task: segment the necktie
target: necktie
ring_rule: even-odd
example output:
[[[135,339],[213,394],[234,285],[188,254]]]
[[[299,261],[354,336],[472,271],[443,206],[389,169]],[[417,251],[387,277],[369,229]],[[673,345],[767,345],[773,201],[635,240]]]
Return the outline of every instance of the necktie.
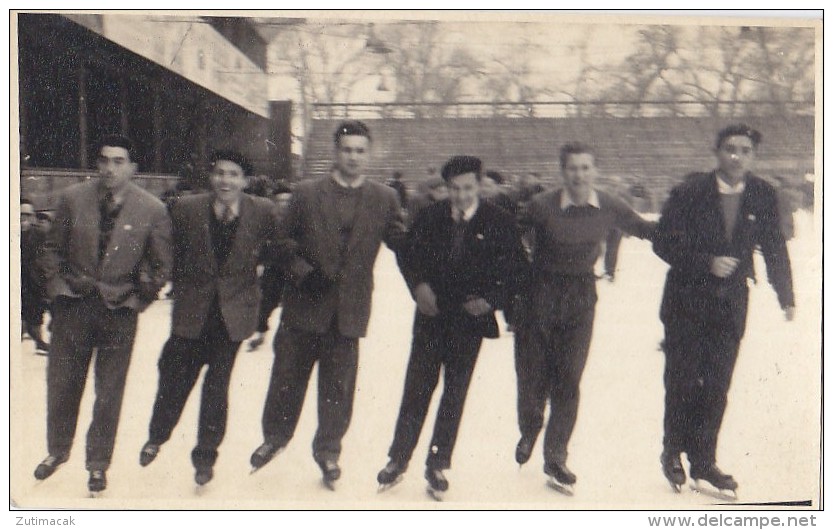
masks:
[[[220,217],[220,221],[224,224],[228,224],[234,220],[234,214],[230,206],[222,205],[221,208],[222,208]]]
[[[461,211],[455,210],[453,216],[455,219],[452,231],[452,239],[451,258],[453,262],[459,260],[462,254],[464,239],[467,223],[465,220]]]

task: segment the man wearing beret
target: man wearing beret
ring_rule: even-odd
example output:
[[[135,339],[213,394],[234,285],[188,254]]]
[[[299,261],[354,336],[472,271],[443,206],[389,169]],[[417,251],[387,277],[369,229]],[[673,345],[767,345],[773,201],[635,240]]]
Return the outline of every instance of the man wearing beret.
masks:
[[[172,209],[174,250],[172,330],[158,360],[159,384],[149,428],[149,439],[140,452],[140,464],[145,467],[156,458],[162,444],[169,439],[203,366],[207,366],[202,388],[197,445],[190,455],[196,471],[195,482],[201,486],[213,479],[213,469],[226,428],[230,377],[240,344],[256,330],[261,295],[257,273],[257,266],[269,257],[264,243],[273,238],[277,227],[277,211],[271,200],[243,193],[252,170],[250,164],[241,154],[234,151],[216,151],[211,158],[210,183],[212,192],[179,198]]]
[[[650,237],[654,224],[644,220],[623,201],[594,187],[597,171],[595,153],[590,146],[580,143],[568,143],[560,149],[560,164],[564,180],[564,188],[538,194],[529,203],[521,221],[533,230],[534,237],[531,282],[516,314],[516,368],[518,380],[518,412],[521,437],[516,449],[516,460],[520,465],[527,462],[543,423],[546,400],[550,401],[550,414],[544,439],[544,472],[550,479],[550,485],[559,491],[570,494],[577,477],[566,466],[567,448],[576,420],[579,402],[579,385],[589,351],[597,299],[594,266],[601,251],[601,244],[614,227],[642,238]]]
[[[132,142],[123,136],[109,136],[102,139],[97,159],[99,178],[68,187],[62,192],[56,208],[54,225],[49,235],[47,247],[42,254],[48,294],[52,301],[52,340],[47,371],[47,435],[49,455],[35,470],[35,478],[45,480],[68,460],[75,433],[80,403],[87,380],[88,369],[94,357],[95,401],[92,421],[87,435],[86,466],[89,473],[88,489],[94,494],[107,489],[106,473],[112,458],[127,374],[138,322],[138,316],[157,296],[158,291],[166,282],[171,272],[171,223],[163,203],[131,181],[137,170],[136,156]]]
[[[500,208],[479,198],[482,167],[480,159],[470,156],[454,156],[444,165],[442,175],[448,186],[449,198],[429,206],[418,213],[411,228],[406,249],[401,253],[400,267],[417,304],[413,332],[412,346],[394,439],[389,451],[390,462],[378,475],[378,482],[384,487],[395,484],[406,470],[419,436],[442,367],[444,372],[444,385],[426,465],[425,476],[432,494],[438,497],[449,487],[442,470],[449,469],[468,388],[483,338],[498,338],[498,327],[493,311],[506,307],[514,291],[513,282],[524,273],[525,256],[514,218]]]
[[[762,137],[759,132],[742,123],[719,130],[714,149],[719,168],[707,173],[693,173],[674,189],[664,207],[654,242],[654,252],[669,264],[660,313],[665,330],[665,407],[662,470],[677,492],[687,479],[680,456],[685,451],[690,463],[690,477],[696,481],[704,480],[725,494],[736,491],[737,481],[716,466],[717,439],[727,401],[727,394],[745,327],[748,301],[747,279],[754,278],[753,253],[757,245],[763,253],[769,278],[787,320],[793,320],[795,306],[789,255],[780,227],[777,197],[773,187],[750,172]]]
[[[334,134],[335,162],[331,174],[321,179],[303,182],[294,189],[288,210],[275,239],[279,260],[287,279],[281,322],[274,338],[275,357],[262,418],[264,442],[250,457],[253,468],[258,469],[267,464],[292,438],[299,418],[312,368],[318,362],[318,428],[313,441],[313,457],[321,469],[325,485],[332,488],[341,475],[338,459],[351,418],[358,363],[358,340],[366,334],[370,314],[374,264],[382,241],[395,251],[404,240],[405,230],[395,189],[366,179],[364,172],[370,156],[371,134],[366,125],[358,121],[346,121],[339,125]]]

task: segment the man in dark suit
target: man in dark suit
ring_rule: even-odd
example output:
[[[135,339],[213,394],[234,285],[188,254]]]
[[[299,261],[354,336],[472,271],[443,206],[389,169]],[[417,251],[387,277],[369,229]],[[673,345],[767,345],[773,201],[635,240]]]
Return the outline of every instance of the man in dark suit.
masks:
[[[518,415],[521,438],[516,449],[516,460],[520,465],[527,462],[543,423],[546,401],[551,402],[544,442],[544,473],[550,477],[549,485],[569,495],[577,478],[566,465],[569,441],[577,418],[581,377],[587,360],[593,329],[597,296],[594,266],[601,252],[601,244],[614,227],[644,239],[651,235],[654,225],[643,219],[623,201],[595,187],[597,172],[595,152],[589,145],[576,142],[561,146],[560,164],[564,180],[564,189],[543,192],[531,199],[521,219],[534,233],[532,260],[532,281],[516,315],[515,348],[518,383]]]
[[[159,358],[159,385],[149,429],[149,439],[140,453],[140,464],[146,466],[156,458],[162,444],[168,440],[181,415],[183,408],[203,366],[208,366],[202,390],[197,444],[191,455],[197,485],[204,485],[213,478],[213,468],[226,430],[229,383],[239,344],[255,331],[261,295],[256,270],[264,255],[264,243],[273,239],[277,224],[275,206],[267,199],[243,193],[251,167],[243,156],[233,151],[218,151],[212,155],[210,179],[212,192],[180,198],[172,210],[174,246],[172,333]]]
[[[92,422],[87,437],[87,468],[90,473],[88,486],[92,493],[106,489],[106,471],[110,464],[120,413],[125,381],[135,336],[138,314],[154,300],[171,273],[171,225],[165,206],[156,197],[130,182],[137,169],[132,143],[124,137],[114,136],[103,139],[97,161],[99,178],[65,188],[59,199],[44,259],[48,294],[52,301],[52,341],[47,372],[47,434],[49,455],[35,470],[36,479],[46,479],[68,459],[76,427],[79,407],[93,350],[97,350],[95,358],[95,384],[96,396]]]
[[[665,330],[664,348],[666,357],[664,380],[666,388],[662,469],[676,490],[687,480],[679,454],[686,452],[691,465],[690,474],[693,479],[707,481],[720,490],[736,490],[737,482],[715,466],[717,439],[727,401],[727,395],[741,339],[744,334],[748,300],[747,280],[754,277],[752,256],[755,246],[759,244],[766,262],[768,275],[788,320],[794,317],[794,304],[790,261],[780,228],[776,192],[771,186],[750,172],[761,137],[759,132],[745,125],[734,125],[719,131],[715,147],[718,167],[714,172],[690,174],[684,183],[673,189],[663,211],[654,245],[655,252],[671,266],[667,276],[660,314]]]
[[[370,153],[371,137],[366,125],[355,120],[340,124],[335,133],[335,165],[330,176],[301,183],[294,190],[288,213],[278,229],[277,250],[287,278],[281,323],[274,339],[275,358],[262,419],[264,442],[251,456],[251,464],[256,470],[269,462],[291,439],[298,421],[312,367],[318,362],[318,402],[319,424],[313,443],[313,457],[320,467],[326,484],[331,487],[340,476],[338,463],[342,439],[350,423],[358,363],[358,339],[365,335],[369,318],[373,283],[373,266],[382,241],[395,250],[405,238],[396,191],[383,184],[366,180],[364,172]]]
[[[448,185],[449,199],[430,205],[420,212],[412,225],[407,247],[400,260],[402,272],[417,304],[412,347],[394,439],[389,452],[390,461],[377,477],[381,486],[393,485],[406,470],[419,436],[440,371],[444,366],[444,388],[426,464],[426,475],[431,493],[438,496],[449,487],[442,471],[449,468],[468,389],[483,338],[498,338],[498,327],[493,311],[506,307],[511,298],[513,283],[523,271],[525,256],[514,218],[500,208],[479,198],[482,165],[480,159],[470,156],[454,156],[443,166],[442,175]]]
[[[32,203],[29,199],[22,198],[20,202],[20,216],[21,238],[20,242],[21,258],[21,313],[23,329],[35,342],[35,350],[38,355],[48,355],[49,345],[44,340],[41,333],[44,313],[46,309],[43,273],[40,266],[41,256],[45,247],[45,239],[44,232],[39,229],[36,223],[36,214]]]

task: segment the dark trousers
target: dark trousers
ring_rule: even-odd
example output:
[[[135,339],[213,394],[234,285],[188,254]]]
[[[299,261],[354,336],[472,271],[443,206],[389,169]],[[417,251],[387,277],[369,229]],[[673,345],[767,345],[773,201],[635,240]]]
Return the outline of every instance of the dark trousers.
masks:
[[[664,379],[665,388],[664,449],[675,453],[686,452],[692,465],[707,466],[715,462],[718,435],[727,403],[727,396],[738,352],[740,339],[730,307],[717,302],[697,317],[681,319],[666,323],[664,348],[666,356]]]
[[[260,304],[257,331],[264,334],[269,329],[268,322],[271,315],[281,302],[282,294],[285,282],[282,270],[275,266],[267,265],[264,270],[263,276],[260,279],[260,285],[262,296]]]
[[[579,384],[586,364],[592,333],[596,301],[595,278],[588,276],[564,277],[551,278],[535,283],[536,291],[529,294],[522,324],[517,327],[515,334],[515,356],[518,385],[518,420],[522,436],[536,438],[542,427],[546,403],[549,398],[551,411],[545,434],[544,449],[545,463],[565,463],[568,455],[567,447],[576,422],[579,400]]]
[[[149,429],[149,441],[158,444],[166,443],[180,418],[186,402],[204,365],[208,366],[202,388],[197,444],[190,456],[195,467],[213,467],[218,455],[218,449],[225,435],[228,409],[228,392],[230,379],[240,342],[230,340],[218,308],[215,304],[199,339],[189,339],[173,335],[168,340],[163,348],[158,364],[159,374],[159,385]]]
[[[313,455],[316,461],[337,460],[341,452],[341,441],[350,424],[358,365],[358,338],[342,336],[335,321],[329,331],[322,335],[295,329],[281,324],[275,336],[273,346],[275,355],[262,420],[262,425],[265,441],[282,446],[286,445],[292,438],[300,416],[312,368],[318,361],[318,428],[313,441]]]
[[[438,383],[440,368],[444,367],[444,385],[426,464],[431,469],[450,469],[452,454],[456,441],[467,393],[482,341],[482,337],[469,334],[464,330],[456,329],[451,325],[417,317],[414,327],[414,334],[401,405],[396,425],[394,439],[388,454],[391,459],[404,463],[409,462],[423,426],[433,393]]]
[[[94,347],[96,351],[94,371],[95,385],[95,399],[92,421],[87,434],[86,453],[86,466],[88,470],[107,470],[110,464],[120,415],[125,383],[137,326],[137,312],[129,308],[108,309],[97,295],[79,299],[64,297],[58,297],[53,306],[52,344],[47,367],[47,438],[49,455],[69,455],[76,429],[79,408]]]

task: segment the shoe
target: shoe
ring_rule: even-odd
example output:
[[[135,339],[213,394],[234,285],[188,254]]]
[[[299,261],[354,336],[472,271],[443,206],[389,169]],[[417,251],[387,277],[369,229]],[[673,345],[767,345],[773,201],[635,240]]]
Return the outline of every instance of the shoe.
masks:
[[[146,442],[140,452],[140,464],[143,468],[148,465],[154,461],[158,455],[160,450],[160,445],[150,442]]]
[[[57,456],[49,455],[38,465],[34,473],[35,478],[39,480],[43,480],[51,476],[61,464],[65,463],[68,459],[68,455]]]
[[[35,352],[38,355],[46,356],[49,352],[49,344],[41,341],[37,342]]]
[[[254,472],[269,463],[284,447],[273,443],[265,442],[255,450],[251,456],[250,461]]]
[[[318,462],[323,474],[323,480],[327,483],[332,483],[336,481],[340,478],[341,474],[341,470],[338,464],[335,460],[325,460]]]
[[[704,466],[698,465],[692,465],[690,471],[691,478],[696,481],[703,480],[707,482],[720,491],[727,490],[735,491],[738,487],[738,483],[734,480],[732,476],[724,473],[714,464]]]
[[[544,472],[550,477],[560,484],[570,486],[576,483],[576,475],[569,470],[564,463],[549,463],[544,466]]]
[[[441,469],[426,468],[425,477],[427,480],[431,489],[438,492],[444,492],[448,490],[449,486],[448,480],[445,477]]]
[[[408,465],[392,459],[377,475],[377,480],[380,485],[390,485],[396,483],[407,469]]]
[[[515,458],[517,463],[520,465],[526,464],[529,460],[536,441],[536,437],[529,435],[523,435],[516,446]]]
[[[105,490],[107,486],[107,481],[105,471],[101,470],[91,470],[89,474],[88,486],[88,490],[92,493],[97,493]]]
[[[680,453],[665,449],[661,455],[660,459],[663,472],[665,476],[675,490],[679,492],[681,487],[686,481],[686,475],[680,457]]]
[[[209,482],[213,479],[213,467],[197,467],[195,475],[195,481],[198,486],[203,486]]]

